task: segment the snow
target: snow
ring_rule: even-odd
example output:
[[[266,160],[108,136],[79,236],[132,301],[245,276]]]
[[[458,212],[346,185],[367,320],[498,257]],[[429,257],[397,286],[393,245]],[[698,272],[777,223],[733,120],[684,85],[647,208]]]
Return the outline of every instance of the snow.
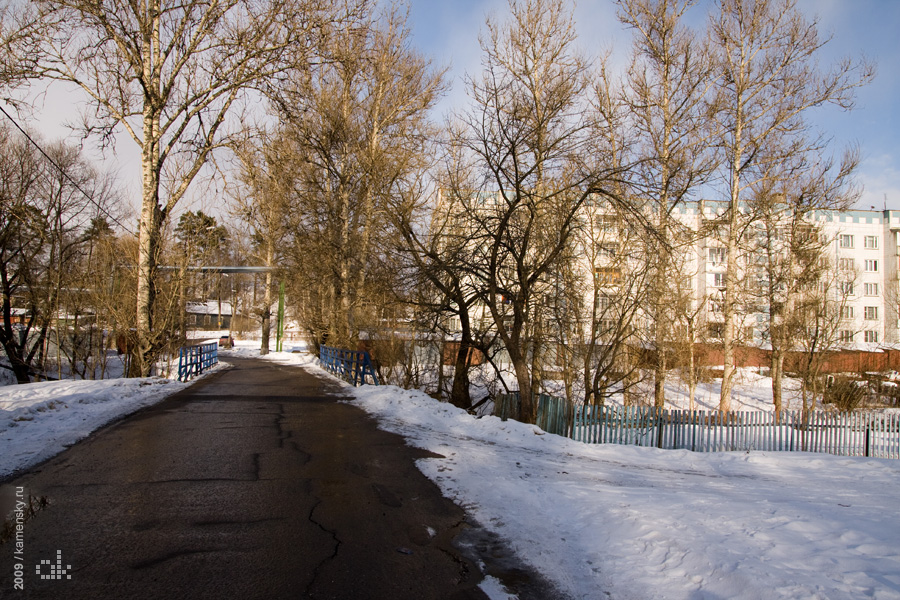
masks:
[[[533,426],[489,416],[478,418],[420,392],[387,386],[347,388],[353,402],[376,417],[381,427],[404,436],[410,444],[445,457],[418,460],[419,468],[485,528],[503,537],[521,558],[556,584],[561,597],[635,599],[900,599],[900,522],[895,504],[900,496],[900,461],[809,454],[760,452],[707,454],[613,445],[588,445],[548,434]],[[0,476],[47,457],[88,434],[98,424],[159,400],[184,384],[154,379],[92,382],[57,382],[0,388]],[[304,353],[280,352],[265,357],[278,363],[314,366],[316,359]],[[497,579],[486,577],[481,588],[493,600],[514,598]],[[747,383],[746,403],[763,402],[765,377]],[[220,355],[257,356],[259,350],[242,343]]]
[[[95,430],[123,416],[156,403],[190,384],[160,377],[95,380],[64,380],[0,387],[0,479],[40,463],[90,435]],[[201,378],[216,369],[228,366],[222,363],[205,373]]]
[[[405,436],[409,443],[447,457],[419,460],[419,468],[484,526],[510,541],[520,557],[552,579],[569,598],[674,598],[881,598],[900,598],[900,524],[897,519],[896,500],[900,495],[900,462],[802,453],[733,453],[707,454],[610,445],[592,446],[544,433],[536,427],[493,417],[477,419],[452,406],[436,402],[423,393],[384,386],[356,388],[357,403],[378,418],[382,427]]]

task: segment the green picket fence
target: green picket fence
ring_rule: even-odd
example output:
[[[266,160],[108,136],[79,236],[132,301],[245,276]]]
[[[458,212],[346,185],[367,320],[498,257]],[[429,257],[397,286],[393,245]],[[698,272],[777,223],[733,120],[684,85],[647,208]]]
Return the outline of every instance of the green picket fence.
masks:
[[[536,425],[547,432],[571,438],[571,429],[572,407],[570,403],[561,398],[545,394],[539,394],[537,398],[537,412]],[[500,394],[496,397],[494,414],[504,421],[519,414],[519,407],[520,397],[518,391],[507,394]]]
[[[773,412],[734,412],[672,410],[647,407],[597,406],[575,406],[571,438],[589,443],[615,443],[671,449],[684,449],[701,452],[744,451],[806,451],[848,456],[864,456],[900,459],[900,413],[840,413],[812,412],[805,415],[800,411],[783,412],[780,421]]]
[[[734,411],[730,412],[673,410],[650,407],[622,406],[573,405],[562,398],[541,394],[537,398],[537,425],[545,431],[588,443],[608,443],[672,449],[683,449],[699,452],[751,451],[804,451],[839,455],[900,459],[900,413],[853,412],[843,413],[787,411],[778,419],[774,412],[752,411]],[[497,395],[494,414],[505,420],[519,415],[519,392]]]

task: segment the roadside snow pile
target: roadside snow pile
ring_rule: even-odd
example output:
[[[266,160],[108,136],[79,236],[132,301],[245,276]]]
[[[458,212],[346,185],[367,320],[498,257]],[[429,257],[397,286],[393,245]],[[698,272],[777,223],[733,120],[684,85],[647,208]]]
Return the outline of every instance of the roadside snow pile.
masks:
[[[533,426],[486,416],[478,420],[451,405],[436,402],[423,393],[385,386],[356,388],[357,404],[378,418],[383,428],[405,436],[410,443],[447,458],[419,460],[419,468],[484,526],[508,540],[518,554],[574,598],[663,599],[701,598],[900,599],[900,522],[897,518],[896,499],[900,497],[900,461],[794,453],[737,453],[705,454],[608,445],[592,446],[547,434]]]
[[[158,377],[145,378],[94,380],[67,380],[0,387],[0,479],[16,471],[25,469],[51,457],[87,436],[107,423],[144,407],[149,406],[186,387],[189,384]]]

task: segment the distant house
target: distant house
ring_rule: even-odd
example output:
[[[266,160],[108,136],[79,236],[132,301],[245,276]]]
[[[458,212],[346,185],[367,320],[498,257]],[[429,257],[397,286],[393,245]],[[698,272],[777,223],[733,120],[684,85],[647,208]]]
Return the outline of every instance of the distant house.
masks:
[[[205,302],[188,302],[186,308],[186,326],[190,329],[203,329],[207,330],[222,329],[230,329],[233,313],[231,303],[226,301],[219,302],[215,300],[209,300]]]

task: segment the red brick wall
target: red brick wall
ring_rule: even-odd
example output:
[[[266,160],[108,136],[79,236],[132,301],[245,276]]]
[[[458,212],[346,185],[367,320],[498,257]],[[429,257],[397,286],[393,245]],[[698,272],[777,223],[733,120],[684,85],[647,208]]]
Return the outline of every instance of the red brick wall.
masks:
[[[900,371],[900,350],[889,349],[884,351],[872,352],[853,350],[845,350],[829,352],[823,366],[822,373],[859,372],[880,372],[894,370]],[[764,368],[770,366],[770,351],[752,347],[737,347],[735,362],[737,367]],[[698,356],[702,356],[702,365],[713,367],[723,365],[723,350],[720,345],[710,344],[700,344],[697,352]],[[788,371],[795,370],[802,353],[789,352],[785,359],[785,367]]]

